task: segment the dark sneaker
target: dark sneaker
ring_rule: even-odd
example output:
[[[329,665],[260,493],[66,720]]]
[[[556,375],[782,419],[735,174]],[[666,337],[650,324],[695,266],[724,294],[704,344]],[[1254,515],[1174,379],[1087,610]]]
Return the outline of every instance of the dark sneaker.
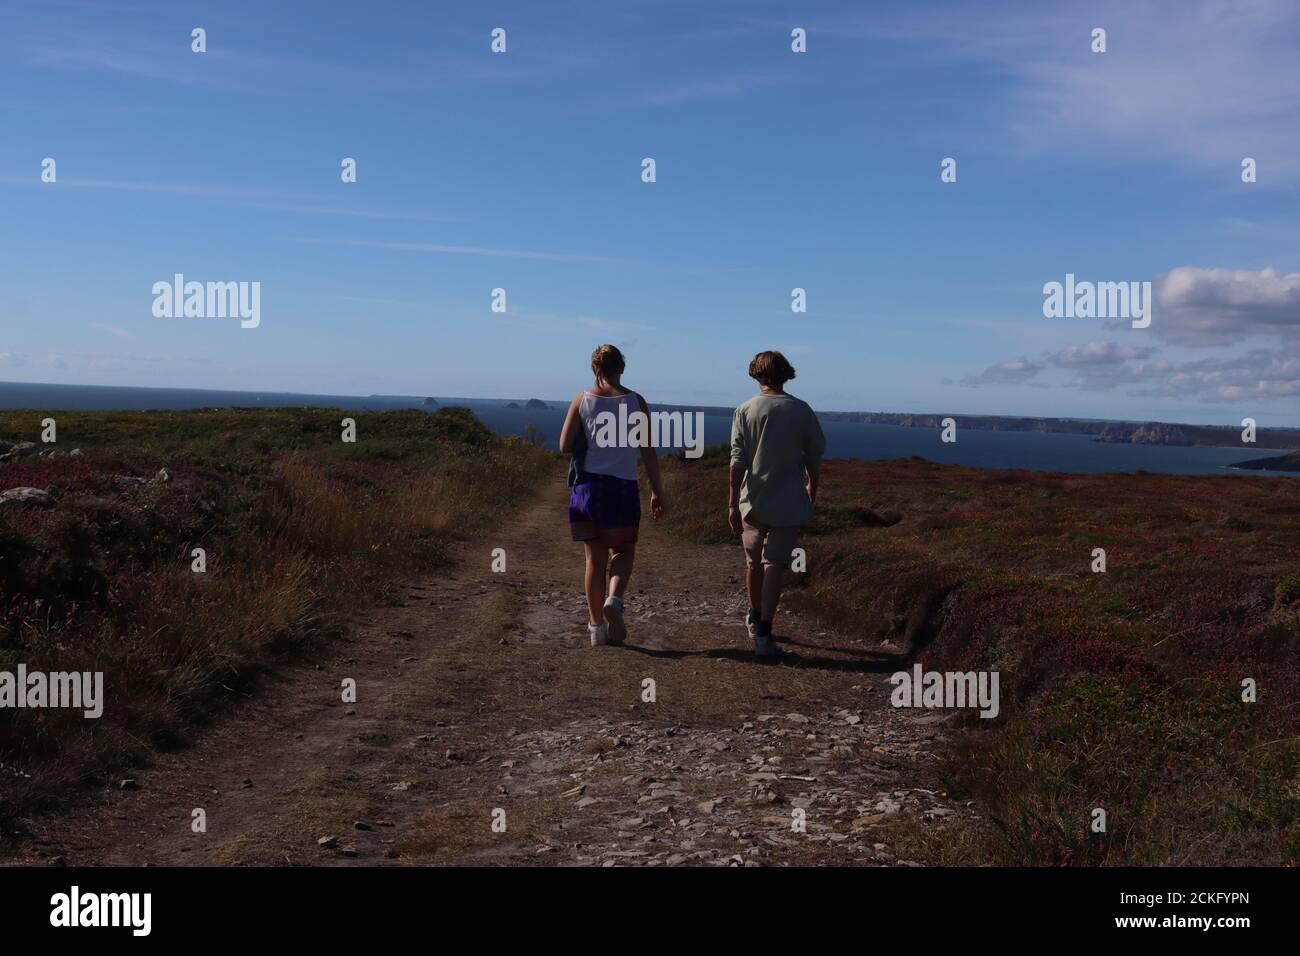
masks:
[[[771,634],[764,634],[760,633],[754,635],[755,656],[761,658],[774,658],[779,656],[780,652]]]
[[[626,639],[627,633],[624,618],[624,608],[623,599],[616,596],[609,596],[603,607],[603,616],[608,628],[608,643],[615,645],[622,645]]]
[[[748,634],[751,639],[756,639],[758,635],[760,626],[760,619],[759,612],[752,609],[747,612],[746,619],[746,625]]]

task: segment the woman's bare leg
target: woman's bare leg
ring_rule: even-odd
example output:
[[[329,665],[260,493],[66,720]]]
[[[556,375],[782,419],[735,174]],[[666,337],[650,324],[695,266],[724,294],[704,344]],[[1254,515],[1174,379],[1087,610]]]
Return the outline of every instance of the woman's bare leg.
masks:
[[[607,548],[602,541],[584,541],[586,558],[584,586],[591,624],[600,624],[603,619],[603,607],[606,597],[606,574]]]
[[[630,579],[635,556],[635,542],[615,545],[611,548],[613,556],[609,566],[609,593],[620,598],[624,595]]]

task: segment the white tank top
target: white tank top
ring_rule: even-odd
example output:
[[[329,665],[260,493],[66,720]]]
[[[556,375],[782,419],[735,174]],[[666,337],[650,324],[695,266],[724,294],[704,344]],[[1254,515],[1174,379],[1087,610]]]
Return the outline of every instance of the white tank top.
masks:
[[[629,480],[637,480],[637,462],[640,451],[639,447],[626,444],[630,427],[627,416],[641,410],[635,392],[620,396],[602,396],[585,390],[578,408],[587,440],[587,447],[582,470],[587,473],[602,474]],[[601,445],[597,440],[598,435],[607,442],[612,438],[616,444]],[[625,414],[620,416],[620,406],[626,406]],[[612,425],[608,423],[612,415]]]

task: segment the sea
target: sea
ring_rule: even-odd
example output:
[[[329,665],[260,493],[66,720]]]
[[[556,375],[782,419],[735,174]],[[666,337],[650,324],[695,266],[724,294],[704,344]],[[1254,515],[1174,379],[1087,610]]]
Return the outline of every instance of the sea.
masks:
[[[1234,462],[1280,454],[1283,450],[1260,448],[1245,449],[1198,446],[1189,447],[1098,442],[1091,435],[961,429],[961,413],[952,413],[958,423],[957,442],[943,443],[938,428],[824,420],[828,458],[875,460],[917,456],[934,461],[980,467],[1052,472],[1097,473],[1142,471],[1173,474],[1220,474],[1241,476],[1290,475],[1297,473],[1231,469]],[[310,406],[361,411],[424,408],[425,396],[353,396],[263,392],[14,383],[0,382],[0,409],[69,410],[174,410],[210,407],[265,407]],[[547,408],[526,408],[527,399],[480,399],[432,395],[440,407],[458,405],[470,408],[486,425],[502,436],[532,434],[549,447],[556,447],[568,401],[547,401]],[[715,444],[729,440],[730,414],[704,415],[704,443]]]

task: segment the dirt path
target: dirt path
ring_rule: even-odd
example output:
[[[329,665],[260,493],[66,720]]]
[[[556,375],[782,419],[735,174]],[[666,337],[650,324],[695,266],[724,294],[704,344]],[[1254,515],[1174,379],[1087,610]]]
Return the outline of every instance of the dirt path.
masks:
[[[560,479],[496,534],[462,549],[454,572],[414,582],[399,605],[380,608],[326,660],[282,669],[256,696],[182,752],[161,755],[153,768],[135,775],[139,790],[105,790],[87,808],[59,821],[37,822],[17,862],[124,865],[231,864],[726,864],[898,863],[920,830],[936,838],[973,814],[936,790],[932,753],[941,746],[944,722],[937,714],[889,708],[886,676],[901,663],[883,651],[782,614],[777,623],[790,656],[777,664],[754,661],[745,631],[740,547],[690,546],[646,525],[628,600],[629,646],[593,648],[587,642],[581,586],[581,547],[569,541]],[[506,548],[508,573],[491,573],[491,551]],[[357,703],[340,701],[345,677],[357,681]],[[190,822],[197,807],[206,813],[206,833],[194,833]],[[643,701],[645,679],[654,680],[655,702]],[[321,849],[318,839],[333,836],[338,845]],[[794,829],[801,809],[807,830]]]

